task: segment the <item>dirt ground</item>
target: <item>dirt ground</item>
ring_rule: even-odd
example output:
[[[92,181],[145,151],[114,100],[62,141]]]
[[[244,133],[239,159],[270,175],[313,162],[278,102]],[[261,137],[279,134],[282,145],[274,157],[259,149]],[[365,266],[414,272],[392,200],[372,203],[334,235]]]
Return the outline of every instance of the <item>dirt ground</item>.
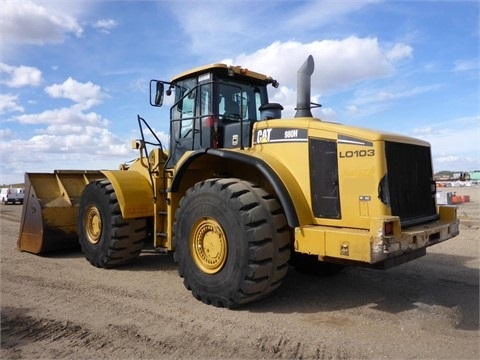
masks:
[[[45,256],[38,256],[17,251],[16,247],[21,211],[21,205],[0,205],[1,301],[1,359],[254,359],[282,358],[287,359],[480,359],[479,304],[479,290],[480,188],[449,188],[442,191],[456,191],[458,195],[471,195],[471,202],[459,205],[458,213],[461,220],[461,236],[431,247],[425,257],[386,271],[352,268],[331,277],[317,277],[290,270],[282,286],[271,296],[235,310],[221,309],[206,305],[194,299],[184,287],[171,255],[160,255],[148,250],[143,252],[138,261],[122,268],[107,270],[94,268],[78,253],[71,252]]]

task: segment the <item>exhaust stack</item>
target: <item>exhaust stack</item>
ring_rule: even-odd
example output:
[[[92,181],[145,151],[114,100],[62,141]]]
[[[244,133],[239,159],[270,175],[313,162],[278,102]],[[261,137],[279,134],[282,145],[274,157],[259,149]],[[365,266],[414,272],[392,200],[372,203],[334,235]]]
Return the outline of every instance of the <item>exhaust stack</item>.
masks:
[[[295,118],[300,117],[313,117],[311,110],[311,76],[314,71],[314,60],[311,54],[306,60],[297,72],[297,103],[296,108]]]

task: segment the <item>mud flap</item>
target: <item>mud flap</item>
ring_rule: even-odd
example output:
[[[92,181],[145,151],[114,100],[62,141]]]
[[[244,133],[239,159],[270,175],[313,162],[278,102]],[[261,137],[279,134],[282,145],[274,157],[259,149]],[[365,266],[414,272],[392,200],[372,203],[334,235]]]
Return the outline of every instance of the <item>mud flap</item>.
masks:
[[[78,248],[77,219],[78,206],[83,189],[90,181],[105,177],[100,171],[86,170],[57,170],[53,173],[25,173],[25,193],[18,241],[17,246],[19,250],[39,254],[54,251]]]

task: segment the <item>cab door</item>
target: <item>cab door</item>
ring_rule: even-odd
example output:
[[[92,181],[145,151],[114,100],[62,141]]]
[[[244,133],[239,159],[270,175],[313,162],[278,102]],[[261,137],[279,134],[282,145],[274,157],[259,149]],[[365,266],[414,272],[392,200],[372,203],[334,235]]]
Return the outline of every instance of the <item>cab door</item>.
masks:
[[[211,83],[209,82],[197,85],[197,79],[189,79],[178,84],[176,96],[178,99],[171,109],[171,135],[170,148],[171,156],[169,161],[169,165],[173,166],[186,152],[203,148],[210,147],[212,142],[211,138],[213,134],[210,128],[213,126],[211,107],[212,102],[211,95]]]

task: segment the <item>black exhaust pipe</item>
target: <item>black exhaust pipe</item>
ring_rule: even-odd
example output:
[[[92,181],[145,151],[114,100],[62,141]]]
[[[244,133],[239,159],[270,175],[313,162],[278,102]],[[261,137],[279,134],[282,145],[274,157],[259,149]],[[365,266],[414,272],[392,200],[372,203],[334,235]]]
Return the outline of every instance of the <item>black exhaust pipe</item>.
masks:
[[[311,110],[311,76],[314,71],[314,60],[312,55],[309,55],[306,60],[297,72],[297,101],[295,118],[300,117],[313,117]]]

